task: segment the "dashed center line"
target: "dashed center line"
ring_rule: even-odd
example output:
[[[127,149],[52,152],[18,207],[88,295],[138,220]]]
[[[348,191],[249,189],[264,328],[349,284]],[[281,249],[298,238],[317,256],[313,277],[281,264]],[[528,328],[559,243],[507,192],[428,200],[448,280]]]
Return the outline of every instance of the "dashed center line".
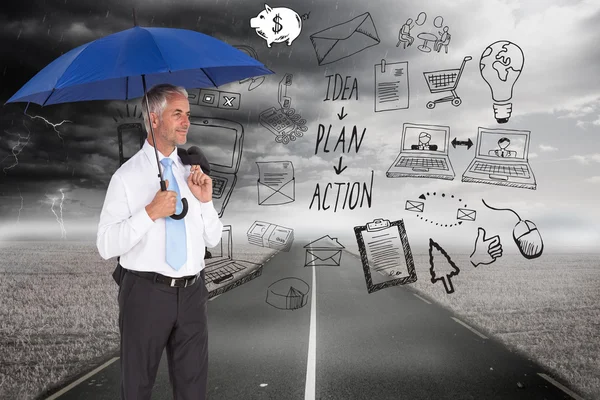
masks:
[[[545,379],[552,384],[557,387],[570,396],[576,400],[584,400],[584,399],[555,380],[547,375],[542,373],[538,373],[538,375]]]
[[[488,339],[487,337],[476,330],[460,320],[454,317],[450,317],[454,320],[465,327],[470,330],[477,335],[484,339]]]
[[[415,296],[424,302],[428,304],[431,304],[431,302],[430,302],[424,298],[415,293],[413,293],[414,295]]]
[[[53,400],[57,398],[89,378],[119,359],[119,357],[115,357],[95,369],[84,376],[73,382],[59,391],[50,396],[45,400]]]
[[[312,270],[312,283],[311,306],[310,318],[309,341],[307,363],[307,368],[305,390],[305,400],[315,400],[316,396],[316,269],[313,265]],[[309,249],[312,254],[312,248]],[[314,262],[314,255],[313,260]]]

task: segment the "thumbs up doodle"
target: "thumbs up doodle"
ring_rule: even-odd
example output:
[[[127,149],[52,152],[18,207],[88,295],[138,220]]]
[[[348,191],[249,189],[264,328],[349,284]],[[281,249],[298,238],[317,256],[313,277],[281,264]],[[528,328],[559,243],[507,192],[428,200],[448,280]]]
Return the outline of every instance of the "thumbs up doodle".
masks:
[[[487,265],[493,263],[498,258],[502,256],[502,247],[500,241],[500,237],[497,235],[490,238],[486,238],[486,231],[481,227],[479,227],[474,249],[470,257],[471,264],[475,267],[481,264]]]

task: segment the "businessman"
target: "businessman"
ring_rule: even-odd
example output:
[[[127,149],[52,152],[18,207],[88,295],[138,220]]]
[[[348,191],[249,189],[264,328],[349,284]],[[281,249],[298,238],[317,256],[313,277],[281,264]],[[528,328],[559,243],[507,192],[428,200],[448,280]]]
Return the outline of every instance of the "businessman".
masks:
[[[143,147],[114,173],[109,183],[98,226],[97,246],[102,259],[118,257],[123,272],[120,276],[118,297],[119,313],[121,380],[121,400],[150,400],[161,356],[166,347],[171,386],[175,400],[192,400],[205,399],[207,388],[208,348],[207,309],[208,292],[205,286],[204,267],[205,246],[214,247],[220,240],[223,226],[212,203],[212,180],[197,166],[183,165],[176,148],[186,143],[189,124],[190,108],[187,93],[184,88],[167,85],[158,85],[149,90],[142,103],[144,120],[148,134]],[[182,197],[187,199],[189,208],[186,217],[178,220],[169,217],[180,213]],[[167,184],[167,191],[161,191],[154,146],[157,150],[163,177]],[[152,126],[156,142],[151,139],[150,126]],[[146,99],[150,110],[146,113]]]

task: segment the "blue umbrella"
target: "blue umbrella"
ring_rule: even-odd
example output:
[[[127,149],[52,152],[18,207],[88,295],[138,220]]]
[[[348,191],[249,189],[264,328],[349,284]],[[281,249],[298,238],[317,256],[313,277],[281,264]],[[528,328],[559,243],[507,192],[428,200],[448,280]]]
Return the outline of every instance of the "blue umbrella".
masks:
[[[152,86],[163,83],[168,83],[189,88],[217,87],[224,84],[249,78],[274,73],[260,62],[234,47],[212,37],[195,31],[171,28],[136,27],[107,36],[77,47],[56,59],[39,72],[6,102],[33,102],[42,106],[68,102],[98,100],[126,100],[141,97],[146,93],[146,85]],[[163,179],[156,147],[154,148],[162,191],[167,189]],[[187,212],[187,202],[184,197],[182,214],[170,216],[175,219],[182,219]],[[154,133],[151,126],[151,136],[154,142]]]

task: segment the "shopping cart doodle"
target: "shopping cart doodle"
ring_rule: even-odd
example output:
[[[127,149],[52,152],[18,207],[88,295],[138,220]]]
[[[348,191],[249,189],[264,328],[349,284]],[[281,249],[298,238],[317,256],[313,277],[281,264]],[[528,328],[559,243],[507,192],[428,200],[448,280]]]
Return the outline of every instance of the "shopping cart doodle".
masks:
[[[429,109],[433,109],[436,103],[451,101],[452,105],[456,107],[460,105],[462,101],[455,91],[462,74],[466,62],[471,60],[472,56],[466,56],[463,60],[461,67],[457,69],[451,69],[423,72],[426,81],[430,91],[432,94],[442,92],[450,91],[452,95],[441,98],[433,101],[429,101],[425,106]]]

